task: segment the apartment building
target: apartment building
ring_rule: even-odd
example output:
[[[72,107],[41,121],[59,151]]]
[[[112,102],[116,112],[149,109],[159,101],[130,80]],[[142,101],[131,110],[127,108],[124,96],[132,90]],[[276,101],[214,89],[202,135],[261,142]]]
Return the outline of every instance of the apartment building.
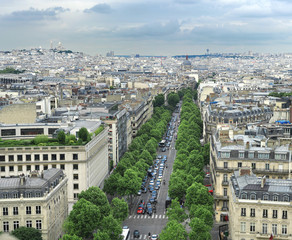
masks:
[[[92,186],[102,186],[103,182],[109,171],[108,156],[108,127],[105,127],[103,131],[96,136],[93,137],[91,141],[84,145],[40,146],[26,146],[4,147],[0,147],[0,177],[6,177],[17,176],[21,174],[29,175],[33,171],[39,171],[39,172],[53,168],[57,168],[63,170],[68,179],[68,197],[69,211],[71,211],[73,205],[76,201],[80,192]],[[92,128],[91,130],[96,130],[99,126],[97,123],[91,122]],[[71,128],[73,132],[77,131],[76,128]],[[32,125],[30,129],[34,129]]]
[[[62,170],[53,168],[40,172],[35,171],[31,172],[28,176],[22,175],[16,177],[0,178],[0,231],[6,232],[10,232],[22,226],[35,228],[41,230],[43,240],[57,240],[62,236],[63,232],[62,227],[65,219],[68,215],[68,204],[67,187],[68,179]]]
[[[275,179],[286,179],[291,177],[292,166],[291,161],[291,151],[292,149],[291,138],[287,136],[277,137],[271,133],[275,132],[274,126],[269,129],[269,126],[258,127],[245,130],[242,130],[227,126],[218,127],[218,131],[210,138],[210,165],[211,179],[214,190],[214,197],[216,209],[216,222],[228,220],[229,212],[229,199],[230,193],[229,184],[229,180],[235,170],[244,167],[250,167],[254,173],[258,176],[266,175],[266,178]],[[291,131],[292,126],[289,126]],[[282,126],[278,126],[280,129]]]
[[[292,179],[267,179],[265,176],[259,177],[252,173],[250,168],[241,168],[233,173],[230,180],[230,203],[229,232],[230,239],[251,240],[270,239],[271,235],[273,235],[273,239],[282,240],[292,240],[292,207],[291,203],[292,195]]]

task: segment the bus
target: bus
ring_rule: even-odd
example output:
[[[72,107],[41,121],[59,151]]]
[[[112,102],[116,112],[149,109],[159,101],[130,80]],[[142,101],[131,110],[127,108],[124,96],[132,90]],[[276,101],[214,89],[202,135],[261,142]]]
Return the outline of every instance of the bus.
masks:
[[[121,235],[123,236],[123,240],[130,240],[130,231],[129,227],[125,226],[124,226],[122,230],[122,234]]]
[[[159,142],[159,147],[165,147],[166,141],[167,140],[161,140],[163,141]]]

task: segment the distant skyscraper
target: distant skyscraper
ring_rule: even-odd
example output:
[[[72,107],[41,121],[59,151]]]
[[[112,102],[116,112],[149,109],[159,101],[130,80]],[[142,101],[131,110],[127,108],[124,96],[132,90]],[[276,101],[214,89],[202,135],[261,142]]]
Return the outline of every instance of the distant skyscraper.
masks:
[[[113,57],[114,55],[114,51],[109,51],[111,52],[106,53],[106,57]]]
[[[51,39],[50,44],[50,49],[53,49],[53,41]]]

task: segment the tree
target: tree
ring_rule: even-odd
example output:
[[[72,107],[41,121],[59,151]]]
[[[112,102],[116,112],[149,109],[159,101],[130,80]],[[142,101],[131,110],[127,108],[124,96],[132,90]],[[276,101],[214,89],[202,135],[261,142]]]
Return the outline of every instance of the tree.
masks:
[[[42,238],[41,231],[31,227],[30,228],[24,227],[20,227],[12,231],[12,235],[16,237],[20,240],[28,240],[26,239],[33,240],[42,240]]]
[[[200,183],[195,182],[187,189],[186,194],[186,205],[190,208],[193,204],[198,205],[212,205],[213,203],[213,198],[208,191],[208,190],[205,186]]]
[[[150,165],[151,163],[152,165],[153,158],[151,154],[145,149],[146,150],[142,150],[144,151],[140,154],[139,159],[143,159],[147,162],[146,163]]]
[[[211,240],[211,235],[209,231],[210,230],[209,226],[205,225],[204,221],[201,219],[196,217],[191,220],[190,225],[191,229],[192,229],[189,235],[189,239],[192,240]]]
[[[111,206],[113,217],[121,222],[125,220],[127,218],[128,214],[128,205],[125,201],[124,199],[114,198],[111,203]]]
[[[84,127],[83,127],[79,129],[78,135],[80,139],[84,142],[88,142],[90,139],[89,133],[87,129]]]
[[[117,193],[118,185],[119,187],[119,182],[122,177],[119,173],[115,172],[114,173],[110,175],[110,177],[105,180],[105,182],[104,186],[103,191],[113,196]]]
[[[93,186],[84,191],[81,192],[78,196],[78,198],[79,200],[83,198],[99,207],[102,216],[108,216],[110,213],[110,206],[107,198],[104,192],[99,188],[95,186]]]
[[[102,219],[99,228],[99,232],[103,233],[103,234],[95,236],[94,235],[94,240],[101,239],[108,239],[107,236],[109,236],[109,239],[112,240],[122,240],[122,235],[121,237],[122,229],[120,223],[120,222],[111,215],[110,215]],[[102,238],[99,237],[103,236],[102,237]],[[104,234],[105,233],[107,234]]]
[[[33,141],[34,141],[34,144],[38,145],[42,143],[48,143],[49,139],[48,140],[48,136],[44,135],[39,135],[35,137]]]
[[[153,106],[155,107],[159,107],[163,106],[165,102],[164,95],[162,94],[157,94],[159,95],[155,96],[155,98],[153,102]]]
[[[64,224],[64,228],[66,232],[70,235],[76,235],[83,238],[87,238],[92,237],[93,233],[94,230],[97,229],[100,224],[102,217],[99,207],[88,201],[83,198],[79,200],[73,205],[73,209],[70,213]]]
[[[172,174],[170,179],[169,188],[168,193],[169,191],[169,196],[173,199],[178,198],[179,200],[183,199],[186,193],[187,185],[185,181],[182,177],[178,176],[177,176],[174,174]]]
[[[173,107],[175,107],[180,100],[179,95],[176,93],[170,93],[167,98],[168,104],[172,106]]]
[[[205,206],[199,205],[192,205],[190,209],[189,214],[190,218],[192,219],[196,217],[199,218],[205,222],[203,223],[211,229],[213,225],[213,215],[211,211]],[[212,206],[209,207],[212,208]]]
[[[82,238],[75,235],[72,235],[67,234],[63,235],[63,236],[61,240],[82,240]]]
[[[174,220],[167,222],[167,225],[162,231],[160,235],[160,240],[180,240],[187,239],[187,233],[185,229],[181,224]]]
[[[123,196],[129,196],[131,199],[131,203],[132,201],[132,195],[137,194],[137,193],[141,186],[142,179],[139,177],[138,176],[137,172],[136,172],[132,169],[127,169],[124,174],[124,177],[119,179],[119,183],[118,190],[119,194]]]
[[[171,204],[167,211],[167,215],[169,220],[170,221],[174,220],[178,222],[182,222],[187,218],[187,214],[185,212],[184,208],[182,208],[177,198],[173,200],[172,200]]]
[[[61,144],[65,144],[66,142],[66,136],[64,131],[59,131],[57,135],[58,142]]]

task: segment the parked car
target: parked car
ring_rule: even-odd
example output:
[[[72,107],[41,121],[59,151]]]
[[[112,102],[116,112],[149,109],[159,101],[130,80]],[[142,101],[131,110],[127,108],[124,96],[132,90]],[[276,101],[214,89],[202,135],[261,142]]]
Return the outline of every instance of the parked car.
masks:
[[[137,214],[144,214],[145,213],[145,209],[142,207],[138,207],[137,212]]]
[[[139,196],[141,196],[142,191],[140,189],[137,194]]]
[[[159,240],[159,235],[158,234],[154,234],[151,236],[151,240]]]
[[[133,235],[134,238],[140,238],[140,232],[138,230],[134,230]]]

